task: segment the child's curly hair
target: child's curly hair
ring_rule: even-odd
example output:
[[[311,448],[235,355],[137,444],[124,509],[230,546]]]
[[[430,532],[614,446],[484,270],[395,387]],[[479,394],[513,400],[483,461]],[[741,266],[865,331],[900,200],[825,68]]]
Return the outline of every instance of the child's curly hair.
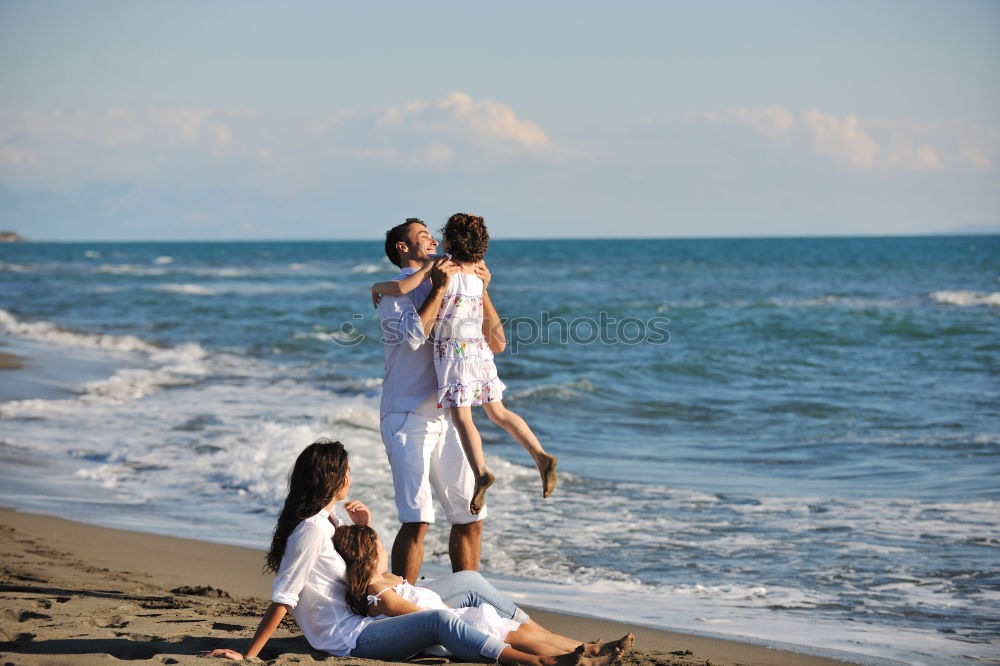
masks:
[[[453,214],[441,230],[443,237],[448,242],[448,251],[454,260],[461,263],[476,263],[483,259],[487,250],[489,239],[488,231],[482,217],[461,213]]]

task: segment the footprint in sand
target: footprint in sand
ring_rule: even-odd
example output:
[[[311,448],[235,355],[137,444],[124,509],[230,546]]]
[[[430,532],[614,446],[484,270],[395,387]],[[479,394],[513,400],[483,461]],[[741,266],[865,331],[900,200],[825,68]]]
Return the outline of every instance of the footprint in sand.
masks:
[[[48,620],[52,619],[50,615],[39,613],[33,611],[25,610],[20,613],[18,617],[18,622],[25,622],[33,619]]]
[[[95,627],[111,629],[119,629],[127,627],[130,622],[119,616],[114,616],[110,618],[91,618],[87,623]]]
[[[246,628],[244,626],[236,624],[231,624],[219,622],[215,622],[211,625],[213,630],[226,631],[231,632],[242,631]]]

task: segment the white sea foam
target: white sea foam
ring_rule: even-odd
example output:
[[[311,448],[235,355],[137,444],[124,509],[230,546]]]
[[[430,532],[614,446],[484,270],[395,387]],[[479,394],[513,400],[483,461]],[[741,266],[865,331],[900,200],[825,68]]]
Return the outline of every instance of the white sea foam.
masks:
[[[0,310],[0,330],[12,335],[68,347],[79,347],[118,352],[155,352],[158,348],[137,337],[130,335],[121,336],[78,332],[67,330],[47,321],[24,321],[5,310]]]
[[[151,267],[146,265],[130,264],[102,264],[92,269],[93,273],[104,273],[118,275],[149,276],[161,276],[167,274],[167,269]]]
[[[966,290],[946,290],[933,292],[929,295],[932,300],[942,304],[964,307],[983,305],[993,307],[1000,307],[1000,292],[994,292],[990,293]]]
[[[389,263],[387,259],[380,263],[363,263],[351,267],[350,273],[371,274],[385,272],[398,271],[398,268]]]
[[[109,378],[88,383],[81,387],[81,400],[88,403],[99,402],[121,404],[144,396],[165,387],[175,387],[195,383],[211,371],[205,361],[205,350],[197,344],[189,343],[176,348],[155,351],[150,356],[151,362],[155,364],[153,368],[126,368],[118,370]]]
[[[39,267],[32,265],[18,264],[6,262],[0,262],[0,271],[23,273],[28,272],[36,272]]]
[[[154,261],[155,264],[160,265],[171,264],[173,261],[173,257],[169,256],[158,256]]]
[[[834,304],[840,302],[841,298],[834,295],[826,295],[814,298],[794,300],[774,298],[768,300],[772,304],[784,307],[814,307]]]
[[[276,284],[264,282],[228,282],[211,286],[193,283],[164,283],[151,286],[150,289],[171,293],[200,296],[213,296],[227,294],[252,295],[297,294],[321,291],[336,291],[344,289],[339,284],[325,281],[306,284]]]
[[[214,295],[218,293],[216,290],[197,284],[184,284],[166,283],[155,286],[155,290],[172,293],[176,293],[194,295]]]

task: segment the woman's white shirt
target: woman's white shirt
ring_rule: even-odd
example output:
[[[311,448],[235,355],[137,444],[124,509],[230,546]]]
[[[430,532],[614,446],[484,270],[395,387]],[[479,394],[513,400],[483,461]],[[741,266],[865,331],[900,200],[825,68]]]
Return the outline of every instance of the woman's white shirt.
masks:
[[[349,656],[356,644],[358,635],[374,618],[355,615],[347,606],[345,594],[346,564],[334,548],[332,540],[336,527],[345,524],[340,518],[324,509],[315,515],[301,522],[289,537],[277,576],[272,586],[272,602],[290,606],[296,621],[312,647],[339,656]]]

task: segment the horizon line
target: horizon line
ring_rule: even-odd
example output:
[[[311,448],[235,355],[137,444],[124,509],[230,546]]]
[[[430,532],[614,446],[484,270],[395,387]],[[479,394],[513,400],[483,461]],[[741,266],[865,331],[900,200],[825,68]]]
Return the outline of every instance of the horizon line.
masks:
[[[554,236],[510,237],[490,238],[493,242],[514,241],[553,241],[557,240],[588,241],[631,240],[747,240],[770,239],[778,240],[813,239],[886,238],[919,238],[949,236],[962,237],[987,237],[1000,235],[1000,227],[977,230],[949,230],[919,233],[822,234],[790,235],[767,234],[753,235],[682,236],[656,236],[634,235],[610,236]],[[0,245],[15,245],[21,243],[240,243],[325,242],[382,242],[382,237],[319,238],[315,237],[253,238],[127,238],[111,239],[107,238],[85,239],[74,238],[54,239],[36,239],[21,237],[19,233],[0,229],[0,233],[16,233],[20,240],[0,243]]]

